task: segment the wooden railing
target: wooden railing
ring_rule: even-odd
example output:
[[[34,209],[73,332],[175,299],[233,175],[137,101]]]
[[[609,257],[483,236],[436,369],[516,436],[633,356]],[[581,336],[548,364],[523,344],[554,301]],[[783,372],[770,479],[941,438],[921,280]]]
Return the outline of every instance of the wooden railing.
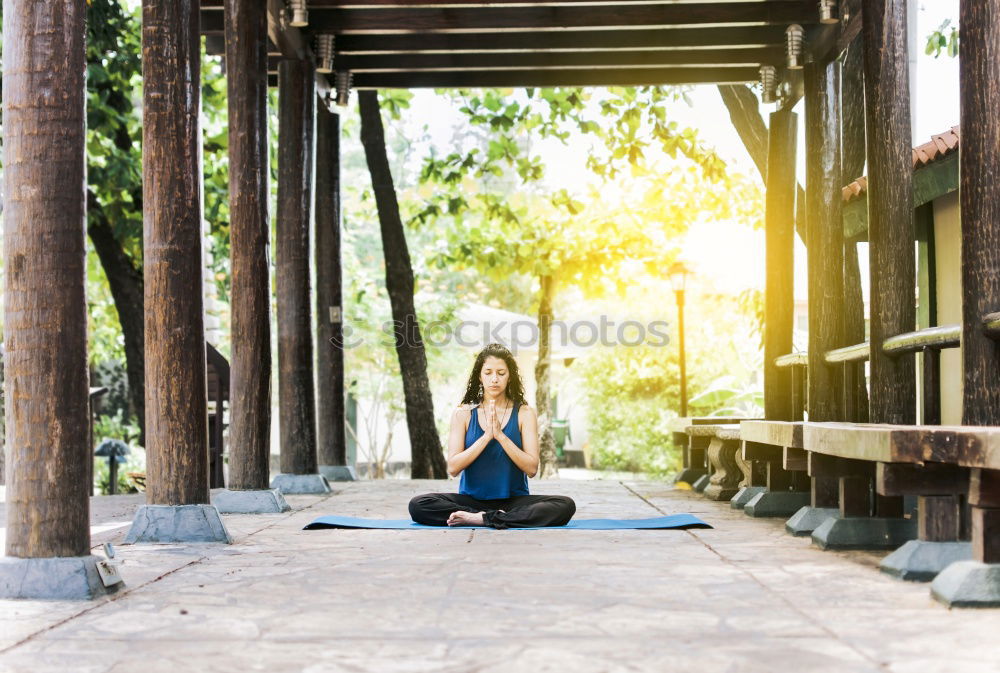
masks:
[[[940,424],[940,350],[961,347],[961,325],[947,325],[927,328],[897,335],[884,340],[882,344],[882,352],[894,357],[921,352],[924,358],[922,387],[923,393],[923,424]],[[846,365],[870,360],[870,344],[865,342],[828,351],[824,355],[824,361],[829,364],[844,364],[844,380],[845,410],[853,406],[848,398],[856,385],[854,369]],[[796,393],[803,389],[808,361],[808,353],[798,352],[775,358],[775,365],[780,368],[791,367],[793,374],[793,409],[799,409]],[[984,321],[984,331],[994,338],[1000,338],[1000,313],[988,315]],[[792,420],[800,420],[802,415],[798,415]]]

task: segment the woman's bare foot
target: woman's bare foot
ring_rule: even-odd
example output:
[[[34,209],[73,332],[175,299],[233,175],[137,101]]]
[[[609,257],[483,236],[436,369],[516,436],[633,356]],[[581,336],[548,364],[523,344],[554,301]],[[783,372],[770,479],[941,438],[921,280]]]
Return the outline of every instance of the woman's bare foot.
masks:
[[[480,526],[484,525],[483,516],[482,512],[475,513],[463,511],[455,511],[448,517],[447,524],[450,526]]]

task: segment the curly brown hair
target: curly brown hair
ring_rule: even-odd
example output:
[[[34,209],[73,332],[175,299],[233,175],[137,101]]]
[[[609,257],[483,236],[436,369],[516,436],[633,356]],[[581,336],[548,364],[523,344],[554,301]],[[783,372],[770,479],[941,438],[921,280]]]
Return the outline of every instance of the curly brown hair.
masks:
[[[461,404],[479,404],[483,401],[484,391],[480,377],[486,358],[492,356],[504,360],[509,372],[509,378],[506,390],[507,397],[516,405],[520,406],[526,404],[524,389],[516,360],[508,348],[498,343],[490,343],[477,356],[469,378],[466,391]]]

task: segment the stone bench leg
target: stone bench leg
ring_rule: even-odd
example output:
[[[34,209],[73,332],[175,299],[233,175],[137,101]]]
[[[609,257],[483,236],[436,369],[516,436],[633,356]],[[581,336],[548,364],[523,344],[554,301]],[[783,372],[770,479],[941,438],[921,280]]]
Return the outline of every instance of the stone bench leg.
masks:
[[[753,498],[744,508],[746,514],[755,518],[764,517],[788,517],[809,503],[808,480],[804,472],[784,470],[780,462],[768,461],[766,465],[766,490]]]
[[[810,501],[808,505],[802,507],[786,521],[786,531],[795,536],[808,536],[826,520],[839,514],[839,479],[827,477],[810,477]]]
[[[913,581],[930,581],[941,571],[953,562],[972,559],[972,546],[968,539],[968,522],[966,498],[970,476],[968,469],[948,464],[927,463],[923,465],[879,464],[876,469],[876,491],[885,496],[917,495],[917,539],[908,541],[879,564],[882,571],[901,579]]]
[[[743,476],[736,461],[736,455],[740,448],[740,440],[725,440],[715,437],[711,442],[707,450],[707,456],[711,466],[711,474],[708,484],[703,492],[706,497],[712,500],[730,500],[737,493],[739,484]]]
[[[745,453],[742,448],[736,452],[736,462],[741,472],[742,476],[737,493],[730,499],[730,506],[734,509],[743,509],[747,503],[760,493],[766,491],[766,485],[767,471],[765,462],[758,460],[750,460],[745,457]]]
[[[934,579],[931,589],[932,596],[950,607],[1000,607],[1000,471],[992,470],[974,469],[971,473],[969,489],[969,503],[971,507],[972,560],[959,561],[950,565]]]
[[[810,452],[809,459],[809,472],[811,476],[837,477],[839,489],[839,514],[828,519],[812,532],[812,542],[822,549],[896,549],[917,535],[916,520],[902,518],[902,501],[894,499],[883,501],[878,509],[872,496],[875,465],[866,461],[843,459]]]

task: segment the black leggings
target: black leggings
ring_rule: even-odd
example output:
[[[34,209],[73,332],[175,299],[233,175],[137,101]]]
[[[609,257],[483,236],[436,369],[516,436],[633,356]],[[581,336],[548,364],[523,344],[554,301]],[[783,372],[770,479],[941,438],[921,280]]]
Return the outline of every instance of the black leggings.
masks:
[[[412,520],[423,525],[446,526],[449,515],[458,510],[475,513],[483,512],[484,524],[498,529],[555,526],[562,526],[569,522],[576,510],[575,501],[565,496],[533,495],[514,496],[503,499],[480,500],[467,495],[454,493],[429,493],[414,497],[409,504],[409,510]]]

